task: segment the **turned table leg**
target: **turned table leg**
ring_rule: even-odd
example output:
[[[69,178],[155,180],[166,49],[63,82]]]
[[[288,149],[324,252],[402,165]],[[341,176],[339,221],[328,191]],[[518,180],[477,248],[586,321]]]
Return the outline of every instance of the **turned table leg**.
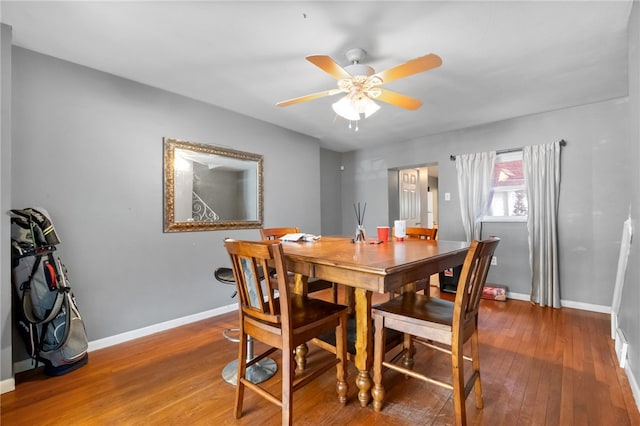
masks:
[[[304,371],[306,367],[306,357],[308,353],[308,347],[306,343],[297,347],[295,353],[295,358],[297,367],[300,372]],[[308,276],[303,275],[296,273],[294,276],[294,293],[306,296],[307,294],[307,290]]]
[[[356,348],[355,365],[358,371],[356,379],[356,384],[359,390],[358,394],[358,398],[362,407],[368,406],[371,396],[370,391],[372,383],[369,373],[372,365],[373,355],[372,344],[373,340],[371,320],[371,301],[372,295],[370,291],[356,287],[355,294],[356,341]]]

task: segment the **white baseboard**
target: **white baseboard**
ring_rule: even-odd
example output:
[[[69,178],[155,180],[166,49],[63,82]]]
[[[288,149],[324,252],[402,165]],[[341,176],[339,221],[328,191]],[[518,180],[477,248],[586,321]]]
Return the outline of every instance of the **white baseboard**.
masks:
[[[630,385],[636,404],[640,412],[640,388],[637,381],[636,381],[632,371],[628,363],[627,364],[624,370],[629,381]]]
[[[515,293],[507,291],[507,299],[511,299],[518,300],[528,301],[530,300],[530,296],[527,294]]]
[[[611,306],[607,306],[584,303],[566,300],[561,300],[562,307],[565,307],[583,310],[601,313],[605,313],[609,314],[611,311]],[[528,301],[530,300],[530,295],[526,294],[507,292],[507,298],[510,299]]]
[[[15,390],[15,380],[13,377],[8,379],[0,381],[0,394],[2,394]]]
[[[237,303],[234,304],[183,317],[135,330],[108,337],[95,341],[89,342],[89,352],[118,344],[162,331],[168,330],[173,328],[230,312],[238,309]]]
[[[168,330],[173,328],[230,312],[238,309],[237,303],[176,319],[112,336],[94,341],[90,341],[88,345],[88,352],[104,348],[163,331]],[[14,374],[34,368],[32,359],[28,359],[14,363],[13,368]],[[6,386],[14,386],[6,391],[12,391],[15,387],[15,383]],[[2,393],[5,393],[3,381]],[[13,383],[15,379],[10,379]]]
[[[565,307],[601,313],[610,314],[611,310],[611,306],[599,305],[584,303],[580,302],[576,302],[565,300],[561,300],[562,307]]]

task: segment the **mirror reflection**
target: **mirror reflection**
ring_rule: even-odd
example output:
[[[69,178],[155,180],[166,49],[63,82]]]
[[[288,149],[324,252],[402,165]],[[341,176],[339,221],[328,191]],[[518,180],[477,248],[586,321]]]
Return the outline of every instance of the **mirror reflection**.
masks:
[[[262,226],[262,156],[215,146],[165,138],[165,232],[224,229],[255,228]]]

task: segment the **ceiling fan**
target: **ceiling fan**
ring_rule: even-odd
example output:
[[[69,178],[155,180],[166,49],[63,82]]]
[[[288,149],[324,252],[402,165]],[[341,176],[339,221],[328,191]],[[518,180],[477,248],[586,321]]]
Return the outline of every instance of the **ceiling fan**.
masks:
[[[365,49],[355,48],[347,51],[346,56],[350,64],[343,68],[330,57],[325,55],[315,55],[307,56],[306,59],[338,80],[337,88],[279,102],[275,105],[281,107],[312,100],[341,93],[347,93],[344,97],[332,105],[335,112],[347,120],[356,121],[360,119],[362,114],[367,118],[381,107],[372,100],[378,100],[407,109],[412,110],[419,108],[422,104],[419,100],[381,87],[383,84],[435,68],[442,64],[442,60],[438,55],[430,54],[413,59],[407,62],[377,73],[372,67],[360,63],[366,55]]]

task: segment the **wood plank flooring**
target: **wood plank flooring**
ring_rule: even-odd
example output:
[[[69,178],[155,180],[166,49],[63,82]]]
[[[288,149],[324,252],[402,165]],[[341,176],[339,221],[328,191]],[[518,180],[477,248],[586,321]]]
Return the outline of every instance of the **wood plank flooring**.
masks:
[[[223,367],[236,356],[236,344],[223,340],[222,331],[237,324],[237,314],[230,313],[90,353],[89,363],[75,372],[56,378],[45,377],[38,369],[22,373],[16,377],[16,390],[1,395],[1,425],[276,425],[280,423],[280,409],[249,391],[245,392],[244,415],[239,421],[233,415],[235,388],[222,380],[220,373]],[[565,308],[558,310],[537,307],[527,302],[511,300],[504,302],[482,300],[480,318],[481,365],[485,409],[477,410],[472,396],[466,401],[470,425],[640,425],[640,416],[624,372],[617,366],[608,315]],[[335,392],[335,377],[331,372],[294,394],[294,425],[448,425],[454,422],[451,392],[389,371],[385,373],[386,400],[381,412],[375,414],[370,405],[362,409],[358,403],[354,367],[349,365],[349,399],[346,406],[339,405]],[[430,352],[419,346],[415,368],[442,372],[442,378],[450,377],[448,362],[444,354]],[[310,347],[310,363],[326,354],[322,350]],[[275,390],[279,390],[279,374],[267,382]]]

